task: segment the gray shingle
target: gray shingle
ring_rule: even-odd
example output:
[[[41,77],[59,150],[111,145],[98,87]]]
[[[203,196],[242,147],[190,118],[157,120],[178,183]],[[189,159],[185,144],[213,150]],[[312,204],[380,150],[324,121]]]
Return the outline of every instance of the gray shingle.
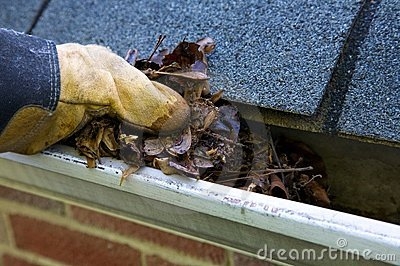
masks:
[[[13,0],[10,4],[10,0],[0,0],[0,28],[9,28],[13,29],[17,31],[24,31],[28,30],[40,7],[42,0],[33,0],[29,1],[23,0]]]
[[[360,50],[360,54],[352,80],[351,85],[347,93],[342,115],[339,121],[340,132],[344,134],[370,137],[392,141],[400,141],[400,26],[400,6],[398,0],[387,0],[381,2],[370,28],[369,33],[365,41]]]
[[[122,56],[128,48],[138,48],[144,57],[149,54],[159,34],[164,34],[168,36],[165,46],[171,47],[185,37],[191,41],[203,36],[213,37],[218,45],[216,51],[210,58],[211,82],[214,89],[225,89],[225,96],[229,99],[269,108],[308,115],[314,113],[320,102],[348,30],[360,6],[360,1],[348,0],[334,0],[318,1],[298,0],[260,1],[256,0],[220,1],[191,1],[177,0],[162,2],[154,0],[138,1],[121,0],[117,1],[70,1],[52,0],[44,15],[32,33],[61,42],[97,43],[109,46]]]

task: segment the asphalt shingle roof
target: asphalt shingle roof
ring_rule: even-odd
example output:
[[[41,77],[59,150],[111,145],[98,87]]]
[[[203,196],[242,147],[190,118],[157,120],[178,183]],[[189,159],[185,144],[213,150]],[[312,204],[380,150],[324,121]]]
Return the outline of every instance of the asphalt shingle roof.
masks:
[[[337,0],[314,1],[298,0],[259,1],[255,0],[222,1],[203,1],[197,2],[178,0],[163,2],[152,0],[141,1],[119,0],[102,1],[98,0],[76,1],[52,0],[33,30],[33,34],[62,43],[66,42],[95,43],[107,46],[123,57],[129,48],[138,48],[143,58],[149,55],[159,34],[167,34],[163,47],[171,48],[183,39],[192,40],[208,35],[217,41],[217,49],[210,57],[211,84],[214,90],[225,89],[225,98],[260,108],[272,116],[269,121],[273,124],[315,131],[385,140],[391,143],[400,143],[400,61],[400,13],[398,0],[371,1]],[[0,0],[4,7],[0,12],[0,27],[13,27],[17,30],[26,30],[32,22],[41,0],[31,1],[27,4],[21,0],[9,1]]]
[[[302,0],[298,1],[284,0],[267,2],[255,0],[223,1],[202,1],[195,3],[183,0],[168,1],[162,4],[157,0],[135,1],[134,5],[130,0],[96,2],[94,1],[68,1],[54,0],[33,33],[62,42],[94,42],[108,45],[122,56],[132,45],[145,55],[149,54],[159,34],[166,34],[168,38],[167,42],[170,46],[186,37],[193,40],[203,36],[210,36],[216,40],[218,47],[211,60],[211,81],[214,88],[225,89],[225,98],[280,110],[310,115],[318,106],[340,50],[353,19],[360,6],[357,2],[345,0],[314,1]],[[60,23],[53,22],[61,19]]]
[[[5,28],[11,28],[18,31],[27,31],[29,28],[41,6],[42,0],[32,0],[28,1],[20,0],[14,0],[11,2],[8,0],[0,0],[0,27]]]
[[[398,0],[387,0],[381,2],[377,10],[364,43],[360,48],[360,53],[352,79],[349,90],[347,93],[342,115],[339,121],[340,131],[345,134],[368,136],[398,141],[400,142],[400,4]]]

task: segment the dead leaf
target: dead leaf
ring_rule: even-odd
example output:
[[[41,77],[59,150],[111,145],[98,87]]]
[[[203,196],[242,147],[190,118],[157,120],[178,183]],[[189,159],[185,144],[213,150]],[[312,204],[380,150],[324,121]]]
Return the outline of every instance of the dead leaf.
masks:
[[[216,45],[215,41],[211,38],[209,37],[205,37],[200,39],[196,42],[199,46],[199,48],[198,49],[202,51],[206,54],[208,54],[215,50]]]
[[[144,141],[144,147],[143,149],[146,154],[147,155],[152,156],[161,154],[164,150],[164,146],[160,138],[146,138]]]
[[[191,105],[191,126],[193,129],[193,131],[201,130],[202,131],[206,130],[216,118],[218,113],[218,109],[213,105],[211,101],[204,99],[200,99],[196,101]]]
[[[178,162],[171,160],[168,163],[168,165],[176,169],[180,174],[184,174],[184,175],[197,178],[200,174],[197,168],[193,167],[195,166],[190,163],[192,162],[184,161]]]
[[[81,130],[75,139],[77,149],[86,157],[87,161],[88,168],[92,168],[96,167],[96,161],[99,160],[101,156],[115,156],[118,145],[115,140],[114,135],[114,130],[116,126],[116,122],[107,117],[103,118],[95,119],[88,123],[86,127]]]
[[[330,206],[330,201],[326,191],[318,182],[314,180],[316,176],[310,179],[308,175],[302,174],[301,173],[298,183],[298,189],[300,186],[300,191],[302,191],[303,196],[303,200],[304,200],[308,203],[319,206],[329,208]]]
[[[96,159],[86,156],[87,163],[87,167],[90,168],[95,168],[96,166]]]
[[[211,102],[215,103],[219,101],[222,97],[224,91],[223,90],[219,90],[219,91],[212,95],[210,99]]]
[[[203,59],[203,52],[198,50],[200,46],[198,44],[184,41],[182,41],[173,51],[172,53],[165,56],[163,60],[163,65],[169,65],[173,63],[178,63],[183,70],[187,70],[191,69],[191,65],[195,63],[195,61],[199,60],[202,61]]]
[[[140,169],[140,165],[130,165],[128,169],[125,169],[122,173],[119,184],[121,186],[123,182],[124,181],[125,181],[128,176],[136,172]]]
[[[192,139],[190,127],[185,128],[182,132],[176,139],[172,146],[167,149],[170,153],[174,154],[178,154],[180,155],[184,154],[190,149],[191,145],[191,141]]]
[[[126,123],[120,123],[120,130],[119,140],[120,150],[119,155],[122,160],[130,165],[135,165],[142,166],[144,163],[142,152],[143,143],[142,138],[139,134],[142,134],[131,125]]]
[[[210,128],[213,132],[225,137],[234,142],[237,142],[240,128],[240,121],[237,108],[231,105],[224,105],[218,108],[218,114],[217,118],[210,126]]]
[[[175,72],[173,73],[169,72],[155,71],[154,73],[162,75],[165,75],[177,77],[181,78],[188,79],[195,81],[202,81],[209,80],[209,77],[205,74],[201,72],[192,72],[194,71],[188,72]]]
[[[136,49],[129,49],[125,57],[125,60],[130,64],[133,66],[135,66],[137,60],[138,54],[138,50]]]
[[[203,168],[210,168],[214,166],[214,165],[211,159],[199,156],[195,156],[194,159],[194,163],[196,167]]]
[[[270,186],[268,190],[268,194],[273,196],[285,199],[287,199],[289,198],[289,194],[285,186],[282,182],[280,178],[275,174],[273,174],[269,176],[270,184]]]
[[[153,162],[153,166],[156,168],[161,170],[164,174],[169,175],[173,174],[177,174],[180,172],[175,168],[170,166],[169,164],[170,158],[166,157],[164,158],[154,158]]]
[[[118,154],[119,145],[115,138],[115,128],[113,127],[106,127],[103,132],[102,142],[100,144],[100,154],[102,157],[109,156],[116,157]]]
[[[159,49],[165,37],[161,34],[152,52],[146,59],[138,59],[139,52],[133,49],[127,52],[126,60],[147,75],[149,79],[162,83],[174,89],[184,97],[191,108],[190,127],[178,133],[160,136],[135,131],[115,119],[107,118],[96,119],[77,134],[74,144],[80,152],[86,156],[88,167],[96,167],[96,163],[102,156],[111,156],[119,158],[131,166],[122,173],[121,184],[130,174],[135,172],[144,164],[160,169],[164,174],[179,174],[219,183],[234,187],[242,187],[250,191],[303,202],[329,208],[330,202],[325,188],[326,174],[322,159],[303,142],[289,140],[285,138],[273,140],[269,126],[261,125],[265,130],[253,132],[242,118],[236,107],[222,98],[223,90],[211,95],[210,90],[207,55],[216,48],[213,38],[206,37],[194,42],[181,41],[171,53],[168,49]],[[324,177],[316,180],[318,174]]]

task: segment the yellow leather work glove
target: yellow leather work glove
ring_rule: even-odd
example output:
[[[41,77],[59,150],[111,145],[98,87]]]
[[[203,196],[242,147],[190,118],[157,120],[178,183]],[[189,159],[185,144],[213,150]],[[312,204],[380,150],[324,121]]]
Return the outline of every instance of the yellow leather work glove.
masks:
[[[129,123],[140,129],[155,132],[171,132],[182,128],[188,121],[190,114],[190,110],[184,99],[176,92],[164,85],[151,81],[140,71],[129,64],[122,58],[113,53],[107,48],[95,45],[89,45],[85,46],[71,43],[57,46],[60,69],[61,89],[59,101],[54,112],[50,112],[37,107],[26,107],[16,113],[3,132],[0,141],[0,151],[12,151],[20,153],[31,154],[38,152],[66,137],[70,136],[84,125],[91,118],[107,114]]]

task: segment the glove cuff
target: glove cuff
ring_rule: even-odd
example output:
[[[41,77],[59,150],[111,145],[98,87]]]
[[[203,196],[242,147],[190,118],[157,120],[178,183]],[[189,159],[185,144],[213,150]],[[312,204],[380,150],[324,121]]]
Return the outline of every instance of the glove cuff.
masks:
[[[0,135],[8,124],[9,120],[13,118],[20,109],[29,106],[37,106],[52,113],[56,108],[60,93],[60,76],[57,55],[56,45],[51,41],[20,33],[10,30],[0,29],[1,48],[0,53],[1,62],[0,67],[1,78],[0,83],[0,104],[1,108],[0,123]]]

